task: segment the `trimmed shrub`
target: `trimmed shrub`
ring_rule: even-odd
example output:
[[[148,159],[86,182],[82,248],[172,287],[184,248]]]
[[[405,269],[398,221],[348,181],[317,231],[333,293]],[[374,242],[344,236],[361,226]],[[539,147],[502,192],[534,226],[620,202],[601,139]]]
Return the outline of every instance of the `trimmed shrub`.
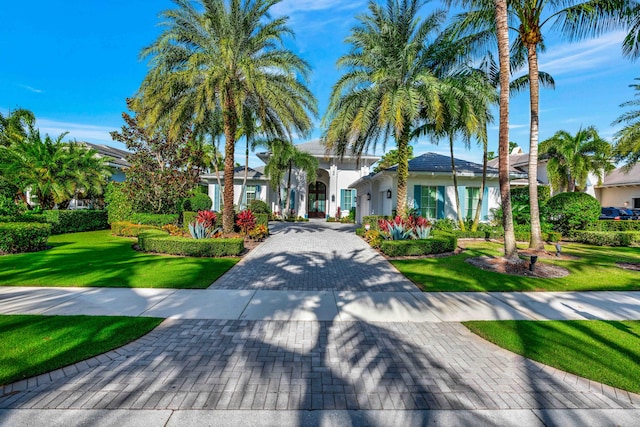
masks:
[[[134,213],[130,219],[131,222],[143,225],[153,225],[151,226],[161,227],[168,224],[178,224],[179,214],[158,214],[138,213]]]
[[[610,220],[599,220],[594,223],[589,225],[587,228],[588,231],[640,231],[640,221],[634,220],[624,220],[620,221]]]
[[[546,206],[547,216],[547,221],[552,224],[554,230],[566,234],[571,230],[584,230],[589,226],[596,223],[600,215],[601,209],[599,202],[593,197],[585,193],[577,192],[562,193],[553,197],[548,201]]]
[[[271,210],[266,202],[256,199],[257,200],[252,200],[249,206],[249,209],[255,214],[267,214],[267,215],[271,214]]]
[[[640,245],[640,232],[636,231],[612,231],[608,232],[577,230],[573,230],[570,235],[573,241],[599,246],[633,246]]]
[[[47,240],[51,231],[51,225],[38,223],[12,222],[14,223],[0,223],[0,253],[5,254],[40,251],[46,249]]]
[[[455,250],[457,246],[457,239],[454,235],[445,233],[440,233],[428,239],[414,240],[383,240],[380,245],[380,249],[385,255],[393,257],[400,256],[417,256],[450,252]]]
[[[189,224],[195,221],[195,219],[197,216],[197,212],[193,211],[183,211],[182,214],[182,221],[183,229],[188,232],[189,232]]]
[[[20,207],[14,202],[13,198],[0,194],[0,216],[14,216],[20,214]]]
[[[199,257],[211,257],[236,256],[243,252],[244,248],[244,240],[240,238],[224,239],[226,238],[204,239],[194,239],[182,237],[170,236],[166,233],[161,231],[152,231],[143,233],[138,236],[138,246],[142,251],[146,252]]]
[[[104,210],[47,210],[42,213],[52,226],[51,230],[51,234],[61,234],[77,232],[93,231],[109,229],[108,216],[108,212]]]
[[[199,211],[210,210],[212,207],[212,201],[208,194],[198,192],[184,201],[182,206],[184,211]]]
[[[455,230],[451,232],[458,238],[486,239],[497,238],[502,237],[504,233],[501,233],[497,231],[488,231],[479,230],[474,232],[469,230],[465,231]]]
[[[22,222],[47,223],[47,219],[44,215],[40,214],[22,214],[24,215],[6,216],[0,216],[0,222]]]
[[[457,227],[456,223],[453,219],[449,218],[443,218],[435,221],[435,222],[432,226],[433,230],[443,231],[446,232],[450,232],[454,231]]]
[[[105,192],[104,197],[108,214],[108,223],[110,224],[114,222],[126,221],[131,219],[131,217],[134,213],[132,201],[124,192],[124,184],[112,181],[108,183]]]
[[[366,231],[364,227],[360,227],[355,229],[355,234],[360,237],[364,237]]]
[[[265,213],[255,213],[254,211],[256,225],[263,225],[268,226],[269,218],[269,214]]]
[[[158,228],[154,226],[146,225],[135,224],[127,221],[121,222],[115,222],[111,224],[112,234],[123,237],[136,237],[145,232],[152,230],[157,230]]]
[[[364,216],[362,220],[363,225],[366,224],[370,224],[371,229],[378,229],[378,226],[379,220],[386,219],[392,219],[391,217],[379,215],[371,215],[367,216]]]

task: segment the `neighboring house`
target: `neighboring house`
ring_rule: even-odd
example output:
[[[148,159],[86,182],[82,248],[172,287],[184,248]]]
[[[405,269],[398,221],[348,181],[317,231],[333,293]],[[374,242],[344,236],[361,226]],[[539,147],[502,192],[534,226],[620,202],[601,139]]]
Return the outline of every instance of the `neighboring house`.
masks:
[[[131,153],[127,151],[104,145],[99,145],[86,142],[80,142],[89,148],[97,151],[99,157],[103,157],[107,158],[107,162],[112,171],[111,181],[122,182],[125,180],[125,175],[124,170],[130,166],[130,164],[127,160],[127,158]]]
[[[516,178],[510,179],[510,186],[528,186],[529,157],[529,153],[524,153],[522,147],[516,146],[509,155],[509,172]],[[547,160],[542,156],[538,158],[537,179],[539,185],[548,185],[549,181],[547,173]],[[495,169],[498,169],[499,163],[499,159],[497,157],[488,161],[488,166]]]
[[[595,186],[595,196],[603,207],[623,207],[636,208],[640,209],[640,162],[627,171],[622,168],[615,169],[605,176],[602,184]]]
[[[430,219],[457,218],[455,195],[450,157],[434,153],[425,153],[409,161],[409,173],[407,189],[408,207],[415,209],[423,216]],[[350,185],[357,191],[357,220],[360,224],[364,215],[392,215],[395,210],[397,185],[397,165],[377,173],[363,177]],[[482,179],[482,165],[454,158],[458,180],[458,191],[463,218],[475,217]],[[485,222],[492,218],[491,209],[499,207],[500,198],[498,180],[498,169],[488,168],[480,219]],[[521,173],[513,173],[514,178],[527,177]]]
[[[242,187],[244,180],[244,176],[245,168],[242,166],[234,168],[234,205],[239,206],[241,209],[247,206],[254,200],[261,200],[270,203],[269,201],[274,198],[273,193],[269,187],[269,180],[259,168],[254,169],[249,167],[247,175],[246,188],[241,200],[239,199],[242,192]],[[207,192],[212,200],[212,210],[220,212],[223,206],[223,192],[218,183],[217,175],[214,173],[205,173],[200,176],[202,185],[206,185],[208,188]],[[220,171],[220,181],[224,186],[224,173]]]

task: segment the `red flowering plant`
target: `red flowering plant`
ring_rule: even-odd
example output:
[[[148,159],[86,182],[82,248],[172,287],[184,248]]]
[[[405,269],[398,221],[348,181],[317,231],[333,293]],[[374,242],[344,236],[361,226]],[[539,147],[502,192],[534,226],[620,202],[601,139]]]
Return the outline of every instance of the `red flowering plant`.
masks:
[[[215,227],[217,216],[213,211],[198,211],[194,221],[189,224],[188,228],[193,238],[198,239],[216,237],[219,233],[219,229]]]
[[[424,239],[428,238],[431,230],[431,224],[426,218],[419,216],[412,215],[405,218],[397,216],[392,220],[379,219],[378,224],[382,235],[385,239],[390,240]]]
[[[249,209],[239,212],[236,219],[236,225],[241,229],[241,234],[246,235],[255,228],[256,224],[256,220],[255,215]]]

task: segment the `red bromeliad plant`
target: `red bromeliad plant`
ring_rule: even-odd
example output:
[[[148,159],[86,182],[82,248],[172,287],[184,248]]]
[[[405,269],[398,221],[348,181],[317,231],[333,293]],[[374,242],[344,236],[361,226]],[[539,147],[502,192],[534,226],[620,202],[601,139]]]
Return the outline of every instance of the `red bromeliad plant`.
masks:
[[[429,237],[431,226],[429,220],[423,217],[413,215],[406,218],[399,216],[397,216],[392,220],[379,219],[378,225],[382,235],[387,239],[392,240],[425,239]]]
[[[209,210],[205,210],[203,211],[198,211],[195,221],[201,223],[207,228],[215,226],[217,218],[215,212]]]
[[[250,231],[254,229],[256,225],[256,220],[255,216],[252,212],[248,209],[242,211],[237,215],[236,224],[240,229],[243,235],[247,235]]]

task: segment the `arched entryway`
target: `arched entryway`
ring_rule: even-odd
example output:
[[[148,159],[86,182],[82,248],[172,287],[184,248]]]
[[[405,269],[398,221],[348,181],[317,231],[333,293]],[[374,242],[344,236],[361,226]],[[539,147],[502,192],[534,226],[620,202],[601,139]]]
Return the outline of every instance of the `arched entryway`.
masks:
[[[321,182],[310,183],[308,189],[308,205],[307,209],[309,218],[325,218],[326,214],[326,202],[327,198],[326,193],[326,185]]]

